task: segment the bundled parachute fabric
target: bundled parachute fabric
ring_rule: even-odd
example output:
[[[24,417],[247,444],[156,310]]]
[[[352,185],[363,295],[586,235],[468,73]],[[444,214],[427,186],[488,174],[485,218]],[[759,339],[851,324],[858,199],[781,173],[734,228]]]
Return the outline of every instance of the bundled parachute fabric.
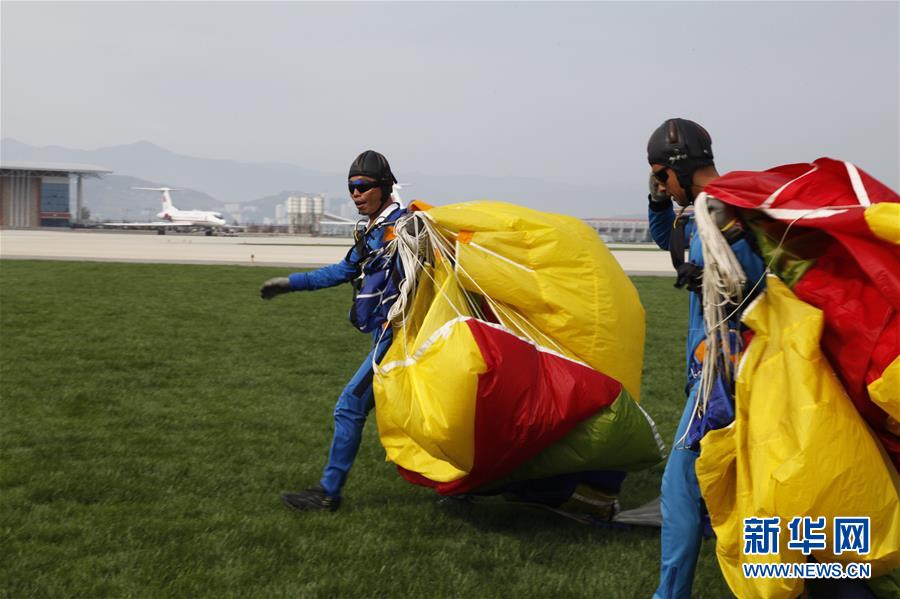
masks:
[[[731,172],[704,188],[708,194],[740,209],[742,221],[748,225],[770,269],[794,291],[798,298],[822,310],[825,319],[821,347],[855,406],[875,432],[896,466],[900,467],[900,289],[900,198],[896,193],[850,163],[822,157],[811,164],[792,164],[761,172]]]
[[[486,295],[509,309],[510,316],[520,315],[569,355],[620,381],[635,398],[639,400],[645,327],[644,312],[636,289],[593,229],[574,217],[541,212],[499,202],[471,202],[434,208],[424,213],[446,233],[455,237],[455,252],[460,281],[466,290]]]
[[[737,373],[734,423],[728,427],[710,432],[702,439],[696,472],[717,538],[716,554],[729,587],[739,597],[794,597],[802,593],[803,580],[790,578],[750,579],[744,576],[741,563],[801,563],[807,560],[802,552],[787,549],[787,524],[794,516],[826,517],[827,549],[811,554],[820,562],[869,562],[876,577],[900,566],[900,480],[883,448],[854,408],[819,347],[824,320],[822,311],[802,301],[775,276],[768,276],[766,292],[745,311],[743,321],[756,332],[744,354]],[[870,516],[871,541],[869,554],[845,553],[835,555],[831,524],[836,516]],[[773,555],[743,555],[743,518],[781,518],[780,552]]]
[[[451,494],[483,490],[508,482],[595,469],[627,470],[648,467],[662,459],[662,448],[652,422],[637,402],[643,353],[644,313],[635,288],[593,230],[575,218],[549,214],[499,202],[472,202],[414,212],[397,224],[395,248],[403,279],[393,315],[394,343],[375,370],[375,395],[379,433],[388,457],[408,480]]]

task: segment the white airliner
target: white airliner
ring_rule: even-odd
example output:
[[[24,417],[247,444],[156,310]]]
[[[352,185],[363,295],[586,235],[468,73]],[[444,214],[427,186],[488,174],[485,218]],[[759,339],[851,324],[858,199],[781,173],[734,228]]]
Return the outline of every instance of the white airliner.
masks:
[[[104,226],[118,228],[156,228],[159,234],[164,234],[168,230],[188,230],[200,228],[205,229],[206,236],[221,231],[229,232],[243,230],[243,227],[228,225],[221,213],[212,211],[190,210],[180,210],[173,205],[169,192],[179,190],[167,187],[155,188],[133,187],[137,190],[157,191],[161,192],[162,210],[156,216],[160,221],[144,223],[105,223]]]

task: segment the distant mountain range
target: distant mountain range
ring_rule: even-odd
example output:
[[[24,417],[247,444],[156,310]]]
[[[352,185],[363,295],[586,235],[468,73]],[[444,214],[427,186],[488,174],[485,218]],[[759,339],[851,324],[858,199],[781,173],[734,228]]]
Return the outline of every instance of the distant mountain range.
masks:
[[[159,197],[152,192],[132,190],[131,187],[175,187],[183,190],[172,194],[175,205],[184,209],[207,209],[234,213],[235,204],[240,204],[241,222],[262,222],[275,217],[275,206],[291,195],[320,194],[328,198],[327,208],[330,212],[350,214],[344,172],[324,173],[289,164],[244,162],[200,158],[180,155],[147,141],[90,150],[73,149],[56,146],[33,146],[5,137],[0,143],[0,156],[5,161],[64,162],[98,165],[111,169],[114,173],[98,179],[85,179],[84,186],[85,204],[96,218],[142,220],[155,214],[159,208]],[[566,184],[525,177],[499,177],[452,175],[429,175],[404,171],[393,164],[403,183],[411,184],[403,195],[406,200],[419,198],[433,204],[485,199],[508,201],[529,207],[587,217],[622,215],[640,204],[641,191],[631,186],[616,190],[614,181],[607,187]],[[627,196],[627,203],[619,200]]]

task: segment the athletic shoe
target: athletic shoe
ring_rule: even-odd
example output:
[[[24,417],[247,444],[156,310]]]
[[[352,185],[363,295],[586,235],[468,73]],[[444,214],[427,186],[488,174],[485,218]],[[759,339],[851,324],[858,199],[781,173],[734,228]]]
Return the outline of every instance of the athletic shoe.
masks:
[[[336,511],[339,507],[341,503],[341,497],[329,496],[319,484],[314,487],[297,493],[285,492],[281,492],[281,498],[284,505],[289,509],[299,511]]]
[[[578,484],[569,499],[557,508],[562,511],[580,515],[588,515],[603,520],[611,521],[619,511],[618,495],[593,488],[585,484]]]

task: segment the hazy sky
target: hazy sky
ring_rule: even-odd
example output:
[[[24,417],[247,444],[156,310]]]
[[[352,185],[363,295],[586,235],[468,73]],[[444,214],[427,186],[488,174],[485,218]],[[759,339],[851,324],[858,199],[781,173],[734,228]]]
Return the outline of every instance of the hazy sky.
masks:
[[[765,168],[787,162],[810,161],[823,155],[851,160],[897,190],[900,184],[900,2],[708,3],[136,3],[23,3],[4,0],[0,6],[2,21],[2,135],[28,143],[88,149],[146,139],[179,153],[210,158],[287,162],[322,171],[344,172],[356,153],[370,147],[386,153],[398,174],[528,176],[560,181],[645,180],[645,144],[649,133],[668,116],[682,116],[702,122],[712,133],[719,171]]]

